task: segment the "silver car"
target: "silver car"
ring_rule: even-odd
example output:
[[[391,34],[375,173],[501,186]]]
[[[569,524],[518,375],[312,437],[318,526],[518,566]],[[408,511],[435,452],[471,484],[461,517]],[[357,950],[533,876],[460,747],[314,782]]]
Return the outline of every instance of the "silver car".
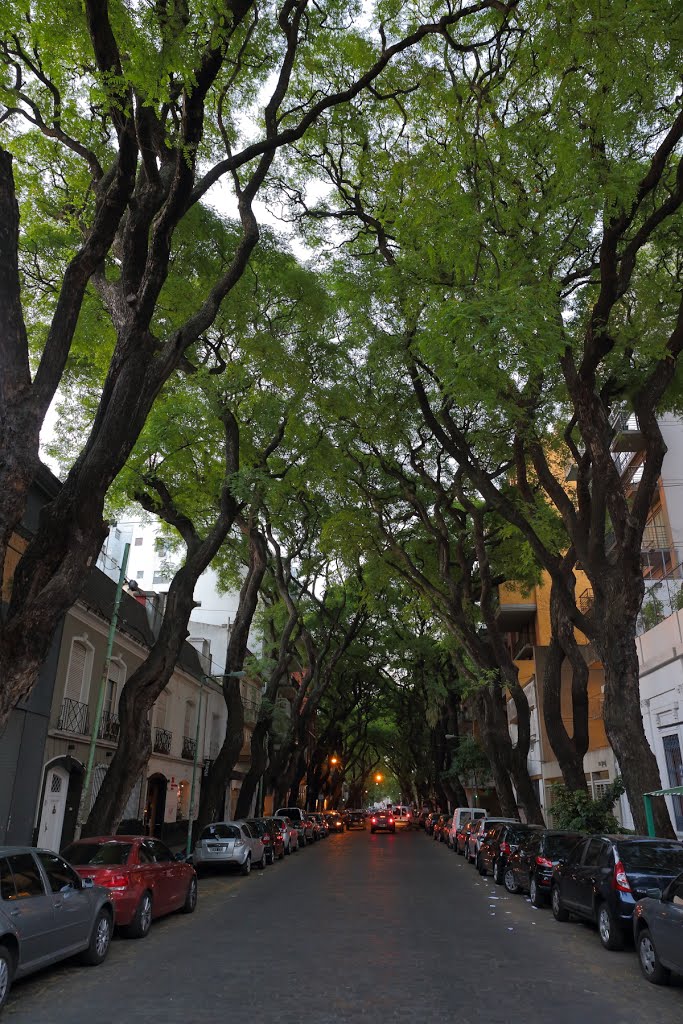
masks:
[[[107,890],[81,878],[65,860],[52,852],[25,847],[0,847],[0,1010],[6,1002],[12,981],[79,952],[86,963],[94,965],[101,963],[107,955],[113,930],[114,910]]]
[[[260,838],[253,832],[245,821],[215,822],[205,827],[195,846],[192,857],[193,864],[198,873],[201,869],[215,865],[233,865],[239,868],[243,875],[248,875],[254,865],[262,868],[266,866],[266,847]]]
[[[481,848],[482,843],[489,830],[495,825],[503,823],[519,823],[518,819],[513,819],[501,817],[480,818],[477,823],[477,827],[472,830],[466,838],[465,851],[465,857],[471,863],[476,863],[478,854]]]
[[[636,905],[633,917],[634,937],[642,973],[647,980],[655,984],[667,984],[672,972],[683,976],[683,873],[670,883],[664,890],[652,889]]]

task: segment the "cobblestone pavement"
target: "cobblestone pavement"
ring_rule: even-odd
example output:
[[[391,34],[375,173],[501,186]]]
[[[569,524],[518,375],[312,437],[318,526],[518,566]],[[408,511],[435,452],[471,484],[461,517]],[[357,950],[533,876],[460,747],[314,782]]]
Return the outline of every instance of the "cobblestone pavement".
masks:
[[[247,878],[230,875],[201,879],[199,908],[192,917],[176,915],[155,923],[147,940],[115,940],[106,963],[95,969],[67,963],[15,984],[4,1018],[7,1024],[200,1024],[222,1024],[233,1019],[254,1024],[349,1024],[370,1020],[405,1022],[439,1021],[475,1024],[628,1024],[644,1019],[659,1024],[683,1022],[683,982],[660,990],[642,980],[632,949],[613,954],[602,949],[596,931],[579,923],[556,924],[549,910],[535,910],[523,897],[511,896],[422,833],[402,832],[393,835],[353,832],[333,837]]]

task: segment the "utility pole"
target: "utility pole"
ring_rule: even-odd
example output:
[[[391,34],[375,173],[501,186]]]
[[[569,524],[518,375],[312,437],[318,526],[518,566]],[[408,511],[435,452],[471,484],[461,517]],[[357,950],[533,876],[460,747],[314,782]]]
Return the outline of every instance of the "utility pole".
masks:
[[[99,688],[94,722],[91,731],[88,760],[85,778],[81,794],[74,838],[79,839],[87,817],[86,810],[88,806],[92,782],[92,775],[99,731],[114,642],[123,587],[125,580],[130,547],[130,543],[126,543],[115,596],[108,634],[107,646]]]

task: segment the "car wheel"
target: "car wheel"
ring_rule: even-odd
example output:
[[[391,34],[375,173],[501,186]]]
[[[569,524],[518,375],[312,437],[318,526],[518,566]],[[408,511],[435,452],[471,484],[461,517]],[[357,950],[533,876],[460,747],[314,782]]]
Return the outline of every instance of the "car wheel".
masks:
[[[667,985],[670,980],[670,971],[662,965],[659,959],[649,930],[645,928],[640,931],[637,940],[637,949],[641,970],[645,978],[650,982],[657,985]],[[3,1004],[0,995],[0,1006]]]
[[[502,885],[504,881],[503,866],[499,861],[495,861],[493,866],[492,873],[493,879],[496,884]]]
[[[261,871],[265,868],[267,864],[267,856],[265,848],[262,855],[260,860],[256,865]]]
[[[126,937],[136,939],[140,939],[146,937],[149,932],[152,921],[152,897],[150,892],[145,891],[141,898],[132,921],[123,931]]]
[[[241,866],[241,874],[244,876],[249,876],[251,869],[251,856],[252,855],[248,854],[244,862]]]
[[[560,890],[558,885],[552,885],[551,904],[554,917],[559,922],[565,922],[569,920],[569,913],[564,907],[561,900]]]
[[[186,914],[192,914],[196,908],[197,902],[197,883],[196,878],[193,877],[190,882],[184,903],[181,911]]]
[[[487,876],[487,870],[480,855],[476,862],[476,866],[478,871],[481,876]]]
[[[504,885],[506,890],[511,894],[515,894],[519,892],[519,887],[515,881],[513,870],[508,866],[504,875]]]
[[[607,903],[603,903],[599,904],[597,918],[598,928],[600,939],[604,947],[609,950],[621,950],[624,945],[624,934],[619,924],[615,919],[613,914]]]
[[[82,955],[83,962],[90,965],[98,965],[103,962],[108,953],[112,935],[112,918],[110,912],[103,908],[96,917],[92,932],[89,946]]]
[[[287,856],[291,854],[291,844],[288,844],[284,847],[283,852],[283,856]]]
[[[539,887],[535,876],[531,876],[529,893],[531,902],[534,907],[539,908],[543,907],[545,902],[545,897]]]
[[[6,1003],[10,990],[14,969],[14,959],[9,949],[5,945],[0,945],[0,1011]]]

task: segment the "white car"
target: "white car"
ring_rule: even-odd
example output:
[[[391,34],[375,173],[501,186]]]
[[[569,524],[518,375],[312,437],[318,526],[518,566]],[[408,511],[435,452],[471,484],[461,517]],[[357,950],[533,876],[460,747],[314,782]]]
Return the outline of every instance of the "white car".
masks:
[[[263,869],[266,865],[266,847],[260,837],[256,836],[245,821],[215,822],[205,827],[196,844],[191,858],[196,871],[212,866],[231,865],[238,866],[242,874],[248,875],[253,865]]]
[[[478,854],[485,836],[487,832],[497,824],[510,823],[520,824],[517,819],[513,819],[501,817],[491,817],[489,818],[482,818],[477,828],[470,833],[466,840],[465,855],[466,859],[471,863],[476,863]]]
[[[486,818],[488,812],[485,808],[479,807],[456,807],[453,812],[452,822],[449,830],[448,841],[448,845],[454,849],[456,846],[456,836],[458,831],[465,822],[472,819],[476,820]]]

